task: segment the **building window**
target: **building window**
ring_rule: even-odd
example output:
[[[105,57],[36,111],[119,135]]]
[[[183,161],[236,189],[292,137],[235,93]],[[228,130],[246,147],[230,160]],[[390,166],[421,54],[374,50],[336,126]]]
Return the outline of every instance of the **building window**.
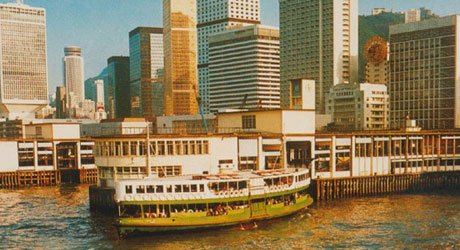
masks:
[[[256,128],[256,124],[255,115],[251,115],[247,116],[242,116],[242,128],[245,129],[254,129]]]

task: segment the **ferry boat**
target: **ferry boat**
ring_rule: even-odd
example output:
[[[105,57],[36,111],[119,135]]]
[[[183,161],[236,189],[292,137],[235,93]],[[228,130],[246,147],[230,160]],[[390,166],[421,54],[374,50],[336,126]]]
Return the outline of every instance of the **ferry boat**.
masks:
[[[313,200],[307,192],[310,182],[309,169],[283,169],[267,171],[254,171],[222,172],[212,175],[179,176],[139,180],[124,180],[116,183],[115,192],[115,200],[118,204],[119,216],[117,224],[120,235],[147,232],[162,232],[201,229],[239,225],[255,224],[256,221],[277,218],[293,214],[312,204]]]

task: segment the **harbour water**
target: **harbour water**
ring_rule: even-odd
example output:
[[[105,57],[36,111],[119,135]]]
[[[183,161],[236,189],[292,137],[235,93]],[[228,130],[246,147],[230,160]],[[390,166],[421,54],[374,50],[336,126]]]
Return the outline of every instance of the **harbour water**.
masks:
[[[56,187],[44,187],[9,190],[0,190],[0,249],[178,249],[365,249],[460,249],[460,192],[399,195],[350,199],[318,203],[306,210],[284,219],[259,224],[256,228],[244,231],[238,228],[226,228],[217,230],[187,233],[145,236],[126,239],[119,239],[110,219],[89,212],[88,186],[63,185]]]

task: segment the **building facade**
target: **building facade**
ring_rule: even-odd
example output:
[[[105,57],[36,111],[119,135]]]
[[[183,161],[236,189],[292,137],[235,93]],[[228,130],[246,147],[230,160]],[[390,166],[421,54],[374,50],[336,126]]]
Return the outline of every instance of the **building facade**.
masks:
[[[327,0],[315,1],[293,0],[280,0],[280,19],[281,85],[281,107],[289,107],[290,99],[289,81],[293,79],[312,78],[316,81],[316,112],[325,114],[325,100],[328,94],[330,87],[342,83],[356,83],[358,78],[358,0]]]
[[[262,108],[267,109],[280,108],[280,86],[279,29],[257,25],[252,25],[239,28],[232,29],[209,36],[209,58],[208,75],[210,99],[210,111],[215,114],[219,110],[240,108],[249,109]]]
[[[18,3],[4,3],[0,4],[0,43],[1,47],[0,60],[0,68],[1,72],[0,77],[0,117],[5,118],[13,119],[26,117],[33,118],[35,113],[48,104],[47,61],[46,22],[46,9],[31,7],[18,1]]]
[[[202,99],[202,107],[204,112],[206,113],[210,112],[209,102],[210,103],[209,62],[209,49],[208,38],[213,34],[224,31],[230,27],[251,25],[254,24],[260,24],[260,0],[197,0],[197,15],[198,22],[197,26],[198,36],[198,75],[199,95]]]
[[[155,27],[138,27],[129,33],[130,69],[130,90],[131,116],[136,117],[152,117],[164,114],[164,71],[163,36],[163,29]]]
[[[129,117],[131,109],[130,94],[130,58],[122,56],[116,56],[108,58],[108,65],[109,105],[110,109],[108,110],[110,118],[122,118]]]
[[[387,84],[389,75],[388,68],[389,63],[388,60],[384,60],[386,61],[376,64],[370,63],[366,63],[365,68],[365,82],[379,84]]]
[[[67,117],[66,114],[67,110],[66,107],[67,107],[66,103],[66,99],[65,94],[66,96],[66,91],[64,86],[58,86],[56,89],[56,112],[55,117],[59,119],[65,118]]]
[[[388,128],[389,106],[389,98],[386,85],[378,84],[363,83],[361,84],[341,84],[331,87],[327,101],[327,113],[331,115],[334,126],[335,129],[352,130],[380,130]]]
[[[73,46],[64,48],[65,55],[63,58],[64,77],[64,81],[66,88],[66,97],[69,98],[72,96],[72,100],[66,102],[69,110],[78,106],[82,103],[85,97],[84,80],[84,71],[83,58],[81,52],[82,52],[80,47]]]
[[[197,27],[196,21],[197,19],[197,7],[196,0],[163,0],[164,49],[164,58],[165,66],[164,70],[165,88],[165,115],[179,115],[198,114],[197,91]]]
[[[460,16],[455,15],[441,18],[430,19],[414,23],[402,24],[390,26],[390,81],[389,88],[391,108],[390,115],[390,122],[391,128],[402,128],[407,116],[416,120],[423,129],[460,128],[460,88],[459,84],[460,66],[456,58],[460,58],[460,41],[458,37],[460,33]]]
[[[405,11],[405,23],[417,22],[421,21],[421,11],[418,9],[413,9]]]

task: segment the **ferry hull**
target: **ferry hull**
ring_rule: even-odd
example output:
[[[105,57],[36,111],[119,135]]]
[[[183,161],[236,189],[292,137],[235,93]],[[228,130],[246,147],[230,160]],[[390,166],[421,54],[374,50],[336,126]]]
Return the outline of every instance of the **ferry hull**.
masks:
[[[263,212],[257,211],[252,207],[238,210],[228,211],[228,215],[214,216],[180,217],[148,219],[142,218],[127,218],[121,219],[117,225],[120,235],[138,234],[147,233],[160,233],[181,231],[204,230],[213,228],[226,227],[251,223],[258,221],[274,219],[291,215],[304,209],[313,203],[313,199],[308,195],[297,200],[295,204],[287,206],[283,204],[267,205]]]

